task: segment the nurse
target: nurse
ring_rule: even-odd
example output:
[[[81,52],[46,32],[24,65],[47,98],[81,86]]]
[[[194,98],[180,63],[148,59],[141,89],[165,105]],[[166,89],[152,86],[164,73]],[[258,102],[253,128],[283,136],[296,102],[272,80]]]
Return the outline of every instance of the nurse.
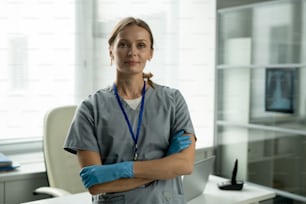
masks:
[[[100,90],[84,99],[77,109],[64,145],[65,150],[77,154],[81,168],[80,175],[83,183],[92,195],[93,203],[127,203],[134,204],[155,203],[186,204],[180,175],[186,175],[191,173],[193,169],[195,150],[195,133],[186,103],[179,90],[155,83],[151,80],[152,74],[147,74],[143,72],[147,61],[151,60],[153,56],[153,35],[147,23],[140,19],[129,17],[121,20],[115,27],[109,39],[109,54],[112,62],[116,68],[116,76],[113,85]]]

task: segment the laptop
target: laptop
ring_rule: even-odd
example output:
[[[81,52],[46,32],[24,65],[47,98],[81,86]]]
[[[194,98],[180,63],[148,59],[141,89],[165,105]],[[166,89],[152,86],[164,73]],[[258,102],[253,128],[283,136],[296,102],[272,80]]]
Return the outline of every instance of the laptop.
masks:
[[[215,156],[212,156],[208,158],[203,160],[198,161],[194,164],[194,168],[192,174],[183,176],[183,182],[182,180],[183,185],[184,193],[186,200],[189,201],[201,195],[203,192],[205,188],[208,181],[209,175],[213,173],[214,162],[215,160]]]

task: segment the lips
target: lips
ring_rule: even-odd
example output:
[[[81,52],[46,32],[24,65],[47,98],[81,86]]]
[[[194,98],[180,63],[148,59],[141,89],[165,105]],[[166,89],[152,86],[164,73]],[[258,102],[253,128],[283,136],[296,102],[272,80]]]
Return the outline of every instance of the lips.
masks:
[[[125,63],[131,65],[135,65],[139,63],[138,61],[128,60],[130,61],[126,61]]]

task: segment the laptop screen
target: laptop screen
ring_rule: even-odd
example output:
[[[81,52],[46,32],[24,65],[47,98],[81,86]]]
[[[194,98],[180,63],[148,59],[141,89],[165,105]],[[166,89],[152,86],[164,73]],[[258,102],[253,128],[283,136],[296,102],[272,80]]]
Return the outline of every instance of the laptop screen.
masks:
[[[191,175],[185,175],[183,178],[183,184],[184,194],[187,201],[189,201],[201,195],[203,192],[208,181],[209,175],[213,173],[214,162],[215,160],[215,156],[214,156],[209,157],[209,158],[198,161],[194,164],[194,168],[193,171]]]

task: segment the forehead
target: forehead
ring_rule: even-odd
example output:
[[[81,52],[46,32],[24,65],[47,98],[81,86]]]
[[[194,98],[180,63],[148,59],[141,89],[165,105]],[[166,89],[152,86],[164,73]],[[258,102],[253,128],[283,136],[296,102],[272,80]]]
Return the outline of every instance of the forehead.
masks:
[[[150,36],[149,32],[145,29],[139,26],[135,25],[131,25],[127,26],[118,33],[117,39],[136,40],[146,40],[150,41]]]

